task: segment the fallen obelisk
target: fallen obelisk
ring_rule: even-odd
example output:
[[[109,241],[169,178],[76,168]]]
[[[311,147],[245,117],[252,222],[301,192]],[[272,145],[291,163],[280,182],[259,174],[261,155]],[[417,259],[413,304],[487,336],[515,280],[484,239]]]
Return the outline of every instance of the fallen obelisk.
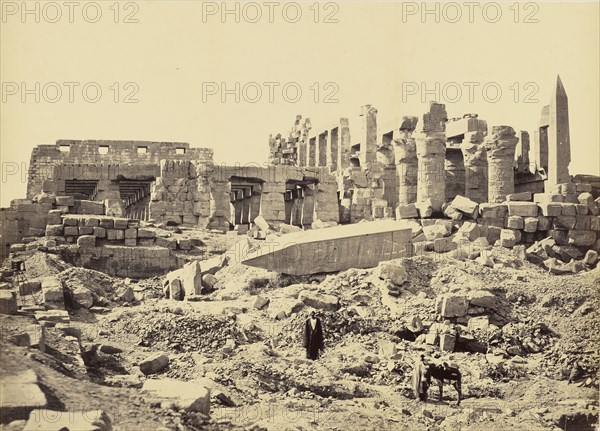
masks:
[[[379,262],[413,255],[412,232],[402,221],[385,220],[348,225],[290,233],[279,237],[275,240],[266,242],[259,250],[250,253],[241,260],[243,264],[291,275],[305,275],[341,271],[351,268],[367,268],[377,266]]]

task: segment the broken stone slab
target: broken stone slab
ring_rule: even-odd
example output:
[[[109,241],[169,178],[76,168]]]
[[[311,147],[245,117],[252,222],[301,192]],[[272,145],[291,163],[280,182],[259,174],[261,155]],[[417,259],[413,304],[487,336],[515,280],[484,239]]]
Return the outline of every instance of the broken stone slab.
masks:
[[[523,217],[519,216],[508,216],[506,220],[506,228],[509,229],[523,229],[524,227],[524,221]]]
[[[497,307],[498,303],[498,298],[491,292],[484,290],[476,290],[469,292],[467,297],[469,300],[470,305],[478,307],[493,309]]]
[[[403,284],[408,278],[408,274],[402,261],[396,261],[381,262],[379,265],[379,276],[381,279],[388,280],[395,284],[399,286]]]
[[[81,411],[68,410],[70,411],[58,411],[43,409],[38,409],[31,411],[28,421],[22,431],[64,431],[68,430],[87,431],[112,431],[112,421],[108,415],[102,410]]]
[[[253,222],[261,231],[265,232],[270,229],[270,226],[261,214],[253,220]]]
[[[456,335],[452,334],[441,334],[440,337],[440,343],[439,347],[441,352],[453,352],[455,347],[456,341]]]
[[[585,256],[583,260],[584,264],[591,267],[595,265],[598,260],[598,254],[599,253],[594,250],[588,250],[585,255]]]
[[[411,204],[403,205],[399,205],[396,209],[396,218],[399,219],[409,219],[418,218],[419,214],[417,208],[412,202]]]
[[[135,299],[135,294],[133,289],[129,286],[122,286],[117,289],[116,295],[118,300],[120,301],[127,302],[129,303],[134,301]]]
[[[457,195],[449,205],[467,216],[472,219],[476,219],[478,215],[479,211],[479,203],[475,202],[470,199],[460,195]]]
[[[511,248],[518,243],[521,239],[521,233],[519,230],[509,229],[502,229],[500,235],[500,239],[499,239],[501,247]]]
[[[532,201],[533,196],[531,192],[522,192],[518,193],[509,194],[506,196],[506,200],[509,201]]]
[[[166,280],[172,285],[176,279],[183,291],[185,297],[195,295],[200,295],[202,290],[202,274],[200,265],[198,261],[194,261],[182,266],[184,267],[166,274]],[[171,299],[175,299],[172,295]]]
[[[218,282],[218,278],[213,275],[208,273],[202,275],[201,281],[202,285],[201,293],[206,294],[214,291]]]
[[[56,196],[56,205],[61,206],[74,206],[75,204],[74,197],[72,196]]]
[[[508,215],[511,216],[534,217],[538,216],[539,209],[537,203],[523,202],[514,202],[510,201],[506,203],[508,210]]]
[[[445,238],[438,238],[433,241],[433,248],[434,252],[439,253],[445,253],[457,249],[458,245],[450,236]]]
[[[576,246],[587,247],[591,247],[596,241],[596,232],[589,230],[569,230],[567,238],[568,244]]]
[[[464,214],[456,209],[450,205],[448,205],[444,204],[443,209],[443,211],[444,215],[453,220],[462,220],[464,215]]]
[[[282,273],[294,275],[308,275],[323,272],[343,271],[350,268],[366,268],[378,266],[379,262],[404,257],[411,257],[413,253],[412,242],[412,229],[402,221],[385,220],[348,225],[341,225],[322,230],[309,230],[280,236],[276,244],[268,244],[255,251],[248,253],[242,261],[244,265],[254,266]]]
[[[210,413],[210,390],[202,385],[194,381],[180,381],[168,378],[163,378],[159,379],[149,379],[144,382],[142,390],[153,393],[155,396],[167,399],[178,410],[201,413],[208,416]]]
[[[462,237],[469,241],[473,241],[478,238],[484,236],[481,227],[477,223],[473,222],[465,222],[458,230],[456,236],[458,238]]]
[[[468,299],[463,296],[453,295],[448,294],[441,297],[441,312],[440,314],[444,317],[461,317],[466,315],[468,310],[469,303]]]
[[[169,362],[169,358],[166,354],[160,353],[156,353],[141,361],[139,365],[140,370],[143,374],[147,375],[154,374],[163,370],[168,366]]]
[[[47,304],[52,303],[64,306],[64,298],[63,287],[61,281],[57,277],[51,276],[49,277],[45,277],[40,280],[41,284],[42,292],[42,296],[43,302]]]
[[[578,196],[578,200],[581,205],[583,205],[588,208],[588,211],[593,215],[599,215],[600,211],[598,205],[595,201],[591,193],[582,193]]]
[[[15,291],[4,290],[0,290],[0,314],[6,314],[8,315],[17,314],[17,296]]]
[[[425,199],[427,200],[417,202],[415,205],[417,209],[419,217],[420,218],[428,218],[432,216],[434,211],[434,207],[432,202],[431,199]]]
[[[323,294],[319,293],[309,290],[302,290],[298,296],[298,300],[302,302],[306,305],[316,309],[319,309],[327,311],[334,311],[338,310],[340,306],[339,302],[339,298],[333,295]]]
[[[17,420],[26,420],[33,409],[44,408],[48,405],[48,401],[38,384],[38,378],[33,370],[27,370],[17,374],[4,374],[0,383],[0,398],[2,401],[0,404],[0,416],[4,424]]]
[[[253,305],[253,307],[259,310],[260,310],[268,306],[270,302],[270,300],[259,295],[258,295]]]

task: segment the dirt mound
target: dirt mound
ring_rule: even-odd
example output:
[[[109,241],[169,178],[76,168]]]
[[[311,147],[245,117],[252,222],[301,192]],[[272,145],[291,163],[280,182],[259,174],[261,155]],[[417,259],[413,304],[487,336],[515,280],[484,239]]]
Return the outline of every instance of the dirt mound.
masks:
[[[36,252],[29,258],[25,262],[26,275],[28,279],[31,279],[56,275],[65,270],[72,267],[60,257],[53,254],[40,252]]]

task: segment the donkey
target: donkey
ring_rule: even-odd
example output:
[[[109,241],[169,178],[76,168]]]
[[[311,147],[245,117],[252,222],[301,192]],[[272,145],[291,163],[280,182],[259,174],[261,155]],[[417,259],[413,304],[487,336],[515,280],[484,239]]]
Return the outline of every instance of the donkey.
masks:
[[[452,384],[457,392],[458,396],[457,405],[460,405],[461,399],[461,374],[458,368],[451,367],[446,363],[444,361],[443,365],[431,364],[428,365],[426,375],[427,387],[431,387],[431,377],[435,378],[438,382],[439,390],[439,398],[442,402],[443,392],[443,385],[445,381]]]

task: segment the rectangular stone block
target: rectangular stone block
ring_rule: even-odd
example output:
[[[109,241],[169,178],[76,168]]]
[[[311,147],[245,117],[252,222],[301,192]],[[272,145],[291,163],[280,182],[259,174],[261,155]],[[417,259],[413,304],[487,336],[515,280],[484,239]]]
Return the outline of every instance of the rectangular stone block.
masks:
[[[97,237],[98,238],[105,238],[106,236],[106,229],[101,227],[94,227],[93,230],[93,235]]]
[[[590,230],[600,232],[600,216],[592,216],[591,220],[590,221]]]
[[[106,238],[109,240],[123,240],[125,237],[124,230],[122,229],[107,229],[106,234]]]
[[[79,222],[78,218],[71,216],[66,216],[64,217],[63,218],[63,224],[66,226],[76,226],[80,223]]]
[[[93,233],[93,227],[81,226],[80,225],[78,229],[79,235],[92,235]]]
[[[461,317],[467,314],[469,302],[467,298],[462,296],[444,295],[441,305],[441,315],[444,317]]]
[[[56,196],[56,205],[63,206],[74,206],[75,202],[74,201],[74,197],[72,196]]]
[[[523,217],[519,216],[508,216],[506,220],[506,228],[511,229],[523,229],[524,225],[524,221]]]
[[[97,246],[96,245],[96,237],[92,235],[83,235],[78,237],[77,241],[77,245],[81,247],[88,248]]]
[[[155,241],[155,242],[157,246],[164,247],[168,249],[175,250],[177,247],[177,241],[174,239],[159,237],[157,237]]]
[[[153,230],[144,228],[139,228],[137,232],[138,239],[139,238],[153,238],[155,237],[155,233]]]
[[[593,216],[583,215],[578,215],[576,216],[576,220],[575,229],[578,230],[591,230],[591,223]]]
[[[541,214],[544,216],[551,217],[560,216],[562,213],[562,209],[561,204],[555,203],[539,203],[538,206],[540,209]]]
[[[533,195],[533,201],[539,203],[549,203],[553,202],[557,203],[564,202],[564,198],[563,196],[559,194],[545,193],[537,193]]]
[[[137,238],[137,229],[133,228],[128,228],[124,230],[124,235],[125,239],[133,239]]]
[[[413,204],[409,204],[407,205],[399,205],[396,209],[396,218],[399,219],[404,219],[417,218],[418,216],[418,212],[416,206]]]
[[[561,203],[561,215],[566,216],[575,216],[577,213],[577,209],[576,204],[570,203]]]
[[[97,218],[92,217],[85,219],[85,226],[88,227],[95,227],[99,226],[99,219]]]
[[[532,193],[530,192],[523,192],[519,193],[515,193],[507,195],[506,198],[507,201],[532,201]]]
[[[64,229],[64,236],[78,236],[79,234],[79,230],[77,226],[65,226]]]
[[[538,225],[539,221],[538,218],[534,217],[526,217],[524,220],[524,226],[523,228],[524,232],[528,233],[532,233],[537,231],[538,229]]]
[[[536,217],[538,214],[539,209],[537,203],[521,202],[507,202],[508,212],[509,216]]]
[[[137,239],[135,238],[126,238],[124,242],[125,246],[132,247],[138,246],[137,245]]]
[[[63,230],[64,228],[62,224],[59,224],[51,225],[50,224],[46,226],[45,235],[46,236],[48,237],[53,236],[62,236],[63,234]],[[77,229],[76,226],[75,229]]]
[[[106,229],[113,229],[114,227],[114,220],[112,219],[101,219],[99,222],[99,227]]]
[[[78,214],[83,214],[104,215],[104,206],[103,202],[99,202],[86,200],[81,200],[78,209]]]
[[[114,229],[127,229],[129,220],[125,218],[115,218],[114,220],[113,218],[114,224]]]
[[[554,218],[553,223],[553,228],[556,229],[563,229],[567,230],[574,229],[576,224],[576,217],[574,216],[559,216]]]
[[[552,225],[552,219],[548,217],[542,216],[538,216],[538,223],[537,227],[538,231],[549,231]]]
[[[452,334],[441,334],[440,337],[440,351],[445,352],[453,352],[455,347],[456,341],[456,336]]]
[[[592,231],[580,230],[569,230],[567,238],[568,244],[571,245],[583,247],[590,247],[594,245],[596,241],[596,236],[597,236],[596,232]]]
[[[48,213],[47,220],[47,224],[58,225],[58,224],[62,224],[62,221],[61,212],[57,210],[52,210]]]

